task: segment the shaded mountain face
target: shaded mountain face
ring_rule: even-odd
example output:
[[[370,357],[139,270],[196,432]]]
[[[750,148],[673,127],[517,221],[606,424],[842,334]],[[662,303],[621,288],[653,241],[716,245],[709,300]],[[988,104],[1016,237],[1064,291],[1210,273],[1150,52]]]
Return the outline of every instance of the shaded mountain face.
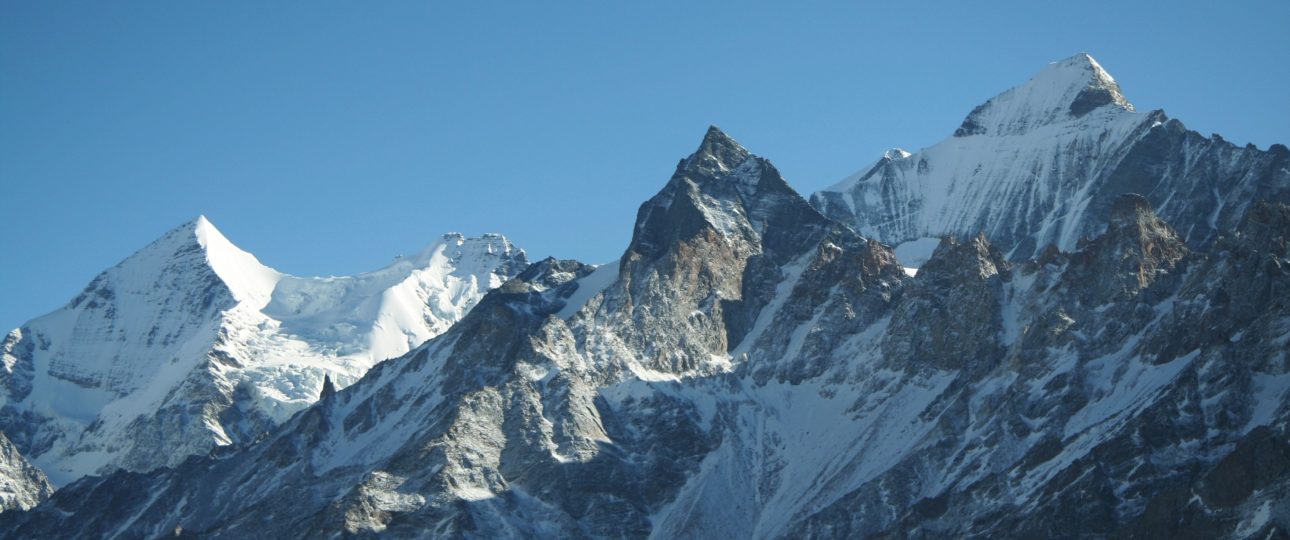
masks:
[[[1137,113],[1108,73],[1086,53],[1053,64],[1026,83],[1001,94],[974,109],[950,138],[913,154],[898,149],[887,152],[877,163],[810,197],[813,205],[827,216],[851,225],[864,235],[894,245],[947,235],[967,236],[983,232],[1012,261],[1039,255],[1050,243],[1067,252],[1076,248],[1080,239],[1101,234],[1112,202],[1123,193],[1142,193],[1157,214],[1172,225],[1191,248],[1207,249],[1221,233],[1235,229],[1257,200],[1290,202],[1290,150],[1280,144],[1263,151],[1252,146],[1238,147],[1215,135],[1207,139],[1160,112]]]
[[[1116,196],[1099,217],[1104,233],[1070,251],[1048,250],[1036,260],[1014,263],[985,235],[944,239],[914,278],[908,277],[889,248],[821,215],[789,188],[774,168],[714,128],[658,194],[641,206],[631,243],[618,263],[601,267],[552,259],[537,262],[487,295],[450,330],[322,399],[252,446],[144,474],[122,472],[73,482],[31,512],[0,515],[0,530],[13,536],[75,535],[241,537],[740,537],[1065,537],[1076,535],[1263,537],[1286,531],[1288,409],[1290,317],[1290,207],[1279,203],[1254,204],[1236,228],[1200,251],[1137,195]]]
[[[445,330],[487,292],[528,265],[523,252],[498,235],[472,238],[448,234],[415,256],[401,259],[382,270],[350,277],[302,278],[273,271],[225,239],[204,217],[176,228],[98,277],[65,307],[14,329],[0,344],[0,429],[13,441],[13,445],[61,485],[88,474],[105,473],[119,467],[138,472],[182,462],[187,456],[207,453],[216,447],[247,444],[318,399],[325,376],[342,386],[354,382],[379,361],[402,354]]]

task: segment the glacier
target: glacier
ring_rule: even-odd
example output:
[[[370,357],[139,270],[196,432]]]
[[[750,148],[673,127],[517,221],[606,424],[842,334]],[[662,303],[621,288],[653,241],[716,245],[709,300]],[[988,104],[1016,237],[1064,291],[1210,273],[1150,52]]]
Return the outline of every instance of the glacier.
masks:
[[[117,468],[143,472],[221,447],[248,443],[318,399],[325,376],[342,387],[354,382],[379,361],[402,354],[448,328],[487,292],[527,266],[526,255],[498,234],[471,239],[456,233],[446,235],[412,257],[400,258],[386,268],[350,277],[297,277],[273,270],[230,242],[203,216],[171,231],[101,275],[65,307],[11,331],[0,346],[0,430],[57,485]]]

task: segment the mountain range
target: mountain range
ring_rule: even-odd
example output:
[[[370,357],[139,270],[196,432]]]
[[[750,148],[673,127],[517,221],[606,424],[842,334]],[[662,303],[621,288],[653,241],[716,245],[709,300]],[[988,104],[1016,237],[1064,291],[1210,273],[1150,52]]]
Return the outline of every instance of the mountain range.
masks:
[[[99,278],[68,307],[15,330],[4,345],[3,473],[24,494],[0,516],[0,533],[10,537],[246,537],[905,538],[1278,538],[1290,532],[1290,196],[1290,151],[1237,146],[1190,132],[1160,112],[1136,113],[1106,70],[1081,53],[975,108],[950,139],[917,153],[891,150],[874,165],[807,200],[773,166],[713,126],[657,194],[641,205],[629,244],[617,262],[600,266],[549,258],[530,264],[500,237],[446,239],[416,258],[358,278],[294,279],[264,268],[200,220],[178,229]],[[470,282],[466,296],[415,271]],[[137,461],[129,451],[145,441],[166,459]],[[53,495],[24,454],[60,485]]]

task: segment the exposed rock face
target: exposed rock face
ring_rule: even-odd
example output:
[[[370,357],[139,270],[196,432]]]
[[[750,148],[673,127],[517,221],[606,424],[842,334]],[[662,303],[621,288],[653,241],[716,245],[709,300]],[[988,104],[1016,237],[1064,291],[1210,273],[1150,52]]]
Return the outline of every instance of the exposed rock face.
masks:
[[[1278,204],[1255,206],[1240,230],[1215,242],[1213,251],[1193,251],[1136,196],[1118,197],[1102,216],[1107,232],[1069,252],[1050,249],[1038,260],[1013,265],[985,236],[945,239],[915,278],[907,277],[890,250],[817,213],[785,184],[773,167],[713,128],[660,192],[640,209],[632,242],[617,265],[595,268],[574,261],[542,260],[493,291],[453,328],[303,411],[258,443],[241,450],[189,460],[172,469],[83,478],[29,513],[0,515],[0,530],[11,536],[89,535],[111,529],[123,537],[157,537],[179,530],[196,537],[696,537],[979,537],[1166,536],[1192,532],[1209,537],[1274,537],[1287,531],[1287,452],[1290,316],[1289,208]]]
[[[1130,299],[1168,273],[1190,251],[1170,226],[1155,215],[1146,199],[1136,194],[1124,194],[1113,203],[1107,229],[1103,235],[1081,247],[1081,256],[1075,260],[1067,278],[1071,282],[1096,281],[1104,285],[1087,302],[1093,305]]]
[[[605,347],[617,348],[630,371],[647,376],[685,376],[730,370],[730,355],[759,354],[771,361],[781,360],[790,336],[781,334],[833,295],[811,283],[796,283],[809,269],[838,275],[845,264],[863,262],[849,271],[857,273],[837,301],[862,302],[870,285],[885,287],[884,280],[898,280],[891,254],[820,215],[792,190],[768,161],[752,155],[714,126],[708,131],[698,151],[679,165],[676,173],[660,193],[641,206],[633,239],[620,263],[619,280],[607,289],[597,326],[610,326]],[[761,319],[766,305],[808,295],[785,321]],[[792,288],[784,292],[776,289],[782,285]]]
[[[1011,266],[982,234],[962,243],[951,237],[944,238],[920,273],[920,278],[908,287],[894,312],[883,352],[889,358],[911,359],[944,370],[959,370],[978,373],[992,369],[988,361],[1003,358],[1003,319],[998,306],[1004,302],[1004,283],[1011,278]]]
[[[40,469],[29,463],[3,433],[0,433],[0,513],[15,510],[27,510],[46,500],[54,491],[53,487]]]
[[[1265,150],[1235,146],[1216,135],[1207,139],[1160,112],[1137,113],[1121,93],[1118,84],[1089,55],[1081,54],[1052,65],[1026,83],[994,97],[972,111],[951,138],[915,153],[889,152],[874,165],[811,197],[812,204],[826,215],[852,225],[863,234],[893,245],[929,237],[973,235],[982,230],[1012,261],[1039,255],[1049,243],[1071,252],[1080,238],[1100,235],[1110,206],[1123,193],[1142,193],[1159,216],[1172,225],[1190,247],[1207,249],[1221,232],[1234,230],[1254,202],[1261,200],[1290,202],[1290,150],[1279,144]]]
[[[64,308],[28,322],[0,342],[0,427],[18,449],[61,485],[88,474],[105,473],[117,468],[138,471],[177,465],[189,456],[205,454],[216,448],[249,444],[318,398],[326,376],[340,387],[354,382],[378,361],[400,355],[445,330],[491,289],[526,267],[526,256],[498,234],[470,239],[451,233],[413,257],[400,259],[385,269],[350,277],[304,278],[283,274],[264,266],[223,237],[204,217],[176,228],[100,276]]]

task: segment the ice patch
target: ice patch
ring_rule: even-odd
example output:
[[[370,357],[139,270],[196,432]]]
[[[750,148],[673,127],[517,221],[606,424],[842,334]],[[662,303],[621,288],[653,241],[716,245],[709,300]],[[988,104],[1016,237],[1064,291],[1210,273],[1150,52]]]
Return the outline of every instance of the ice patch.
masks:
[[[578,280],[578,288],[566,300],[564,307],[557,314],[558,318],[567,319],[577,312],[593,297],[604,290],[617,279],[619,272],[619,260],[599,266],[591,273]]]

